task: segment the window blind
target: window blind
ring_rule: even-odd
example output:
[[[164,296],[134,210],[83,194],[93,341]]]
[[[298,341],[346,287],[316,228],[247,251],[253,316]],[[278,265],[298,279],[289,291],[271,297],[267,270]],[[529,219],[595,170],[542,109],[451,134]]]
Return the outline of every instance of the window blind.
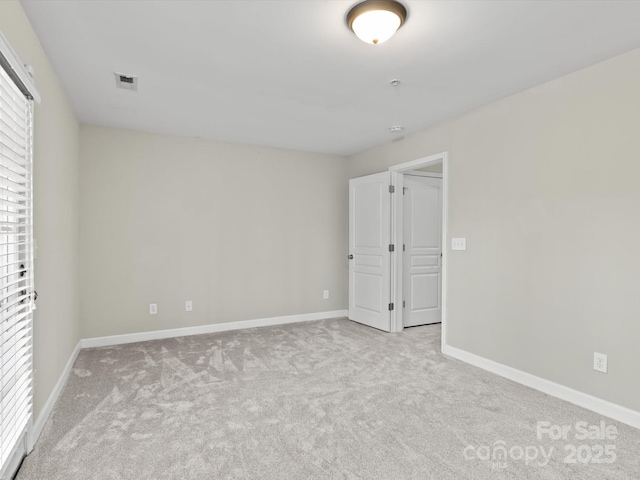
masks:
[[[31,420],[32,408],[32,316],[34,298],[32,210],[32,150],[33,104],[20,89],[4,68],[0,68],[0,323],[0,386],[1,392],[0,415],[0,471],[4,470],[19,445]]]

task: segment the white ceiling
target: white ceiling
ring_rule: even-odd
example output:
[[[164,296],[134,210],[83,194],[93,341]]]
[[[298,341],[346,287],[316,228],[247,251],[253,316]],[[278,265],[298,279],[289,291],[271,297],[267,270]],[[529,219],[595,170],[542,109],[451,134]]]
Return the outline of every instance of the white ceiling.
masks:
[[[405,0],[410,15],[405,25],[386,43],[375,46],[360,42],[343,21],[352,1],[324,0],[145,1],[21,0],[26,11],[82,122],[93,124],[311,151],[350,154],[393,140],[398,134],[388,133],[389,126],[401,124],[407,134],[500,98],[640,46],[640,1],[439,1]],[[135,93],[115,88],[114,71],[139,76],[139,91]],[[396,89],[388,83],[396,77],[403,82]]]

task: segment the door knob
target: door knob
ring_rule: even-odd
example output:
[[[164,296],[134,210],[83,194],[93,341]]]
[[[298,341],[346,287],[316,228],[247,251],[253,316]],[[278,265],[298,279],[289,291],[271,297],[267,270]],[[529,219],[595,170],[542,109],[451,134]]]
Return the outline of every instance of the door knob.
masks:
[[[355,257],[351,254],[349,256],[348,254],[348,259],[351,260]]]

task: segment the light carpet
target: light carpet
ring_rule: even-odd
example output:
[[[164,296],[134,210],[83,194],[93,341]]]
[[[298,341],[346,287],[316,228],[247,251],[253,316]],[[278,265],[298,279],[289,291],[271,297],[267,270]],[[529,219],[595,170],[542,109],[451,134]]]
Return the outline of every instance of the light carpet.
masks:
[[[238,479],[438,479],[640,479],[640,431],[440,354],[440,325],[411,328],[399,334],[384,333],[343,319],[326,320],[82,350],[61,396],[32,454],[25,459],[17,480]],[[576,439],[576,421],[592,426],[606,425],[616,429],[615,439]],[[567,439],[551,440],[546,434],[538,440],[536,422],[571,426]],[[564,463],[572,458],[572,446],[576,449],[575,463]]]

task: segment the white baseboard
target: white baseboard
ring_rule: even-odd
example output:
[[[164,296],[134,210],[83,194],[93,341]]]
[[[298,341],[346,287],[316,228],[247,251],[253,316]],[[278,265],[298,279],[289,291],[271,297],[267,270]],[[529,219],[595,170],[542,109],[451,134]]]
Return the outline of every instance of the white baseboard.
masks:
[[[110,336],[88,338],[81,340],[81,348],[90,348],[108,346],[153,340],[228,331],[251,328],[277,325],[341,317],[345,317],[349,314],[347,310],[322,312],[265,318],[190,327],[127,334]]]
[[[485,358],[445,344],[442,353],[513,381],[595,412],[636,428],[640,428],[640,412],[610,402],[545,379]]]
[[[27,437],[27,452],[30,453],[43,430],[44,426],[52,411],[64,387],[81,348],[81,341],[79,341],[73,351],[58,380],[48,398],[38,417],[28,430]]]

